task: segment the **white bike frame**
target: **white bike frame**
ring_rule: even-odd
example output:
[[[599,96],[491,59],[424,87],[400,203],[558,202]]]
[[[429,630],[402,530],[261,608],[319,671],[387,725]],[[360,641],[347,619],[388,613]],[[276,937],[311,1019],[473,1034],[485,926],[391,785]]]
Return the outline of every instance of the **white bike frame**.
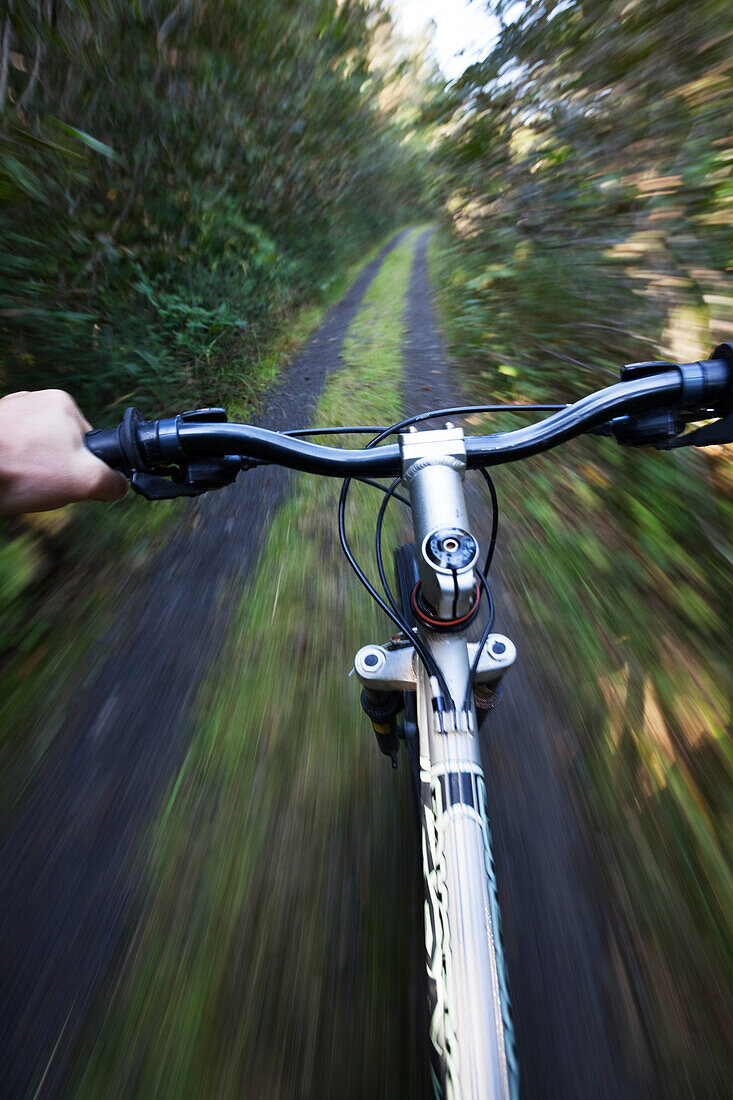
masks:
[[[462,709],[470,669],[478,644],[468,642],[466,630],[446,632],[418,625],[420,638],[433,654],[456,708],[435,709],[441,689],[410,645],[394,649],[373,645],[362,648],[355,658],[355,671],[366,689],[416,691],[423,864],[425,891],[425,925],[433,1082],[437,1097],[510,1100],[518,1095],[516,1061],[500,936],[500,922],[486,808],[486,792],[480,758],[474,702]],[[403,484],[409,493],[422,588],[469,607],[476,589],[473,563],[458,570],[440,569],[426,552],[427,540],[435,531],[452,527],[469,534],[462,483],[465,470],[465,443],[462,430],[451,427],[438,431],[412,432],[400,436]],[[504,635],[490,634],[477,663],[475,681],[495,685],[516,658],[515,646]]]

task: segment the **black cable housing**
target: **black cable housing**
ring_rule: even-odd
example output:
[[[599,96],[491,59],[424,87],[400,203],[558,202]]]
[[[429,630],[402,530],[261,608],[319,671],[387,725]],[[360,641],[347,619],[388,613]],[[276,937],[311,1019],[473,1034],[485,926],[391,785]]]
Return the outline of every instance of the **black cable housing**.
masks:
[[[385,494],[378,513],[375,534],[375,550],[378,570],[385,594],[390,605],[397,614],[402,614],[387,579],[383,561],[382,548],[382,528],[387,506],[395,494],[395,490],[401,481],[401,477],[397,477],[392,483]]]
[[[489,546],[486,559],[484,566],[484,575],[488,577],[492,562],[498,535],[498,500],[496,491],[493,480],[486,470],[480,469],[479,471],[483,477],[488,487],[491,499],[492,507],[492,525]]]
[[[358,425],[352,426],[329,426],[321,428],[295,429],[284,431],[281,434],[297,438],[304,438],[312,436],[340,434],[367,434],[376,435],[382,433],[393,434],[409,424],[428,419],[440,419],[455,415],[465,415],[473,413],[521,412],[528,411],[559,411],[567,407],[567,404],[534,404],[509,403],[501,404],[462,406],[436,410],[414,416],[391,427]]]
[[[475,676],[483,649],[493,628],[495,616],[495,606],[492,594],[485,575],[481,570],[475,567],[482,587],[482,591],[486,593],[489,609],[489,615],[486,625],[479,641],[475,655],[470,667],[463,704],[463,710],[468,711],[470,707],[471,697]]]
[[[455,705],[444,676],[433,656],[411,629],[405,618],[399,611],[395,612],[381,596],[368,579],[356,560],[348,543],[345,524],[345,510],[351,478],[346,478],[343,483],[338,506],[338,522],[340,543],[347,559],[358,579],[379,606],[407,637],[410,637],[430,676],[438,680],[446,701]]]

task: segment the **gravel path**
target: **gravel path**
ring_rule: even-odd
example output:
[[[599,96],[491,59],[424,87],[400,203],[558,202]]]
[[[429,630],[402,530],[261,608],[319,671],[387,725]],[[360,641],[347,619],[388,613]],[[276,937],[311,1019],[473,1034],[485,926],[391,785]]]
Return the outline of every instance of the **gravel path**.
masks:
[[[189,711],[199,685],[226,631],[228,603],[235,601],[261,546],[269,518],[287,488],[287,475],[272,467],[252,471],[229,491],[193,502],[179,533],[156,560],[147,577],[120,586],[121,616],[110,635],[99,639],[75,714],[65,727],[19,811],[0,853],[0,1059],[3,1070],[0,1094],[13,1100],[35,1094],[42,1080],[41,1096],[55,1095],[73,1044],[88,1025],[95,998],[129,939],[138,900],[135,892],[147,857],[146,836],[162,794],[184,756],[191,734]],[[382,262],[403,234],[398,235],[369,263],[271,393],[262,425],[275,429],[307,424],[328,374],[339,367],[344,336]]]
[[[523,632],[511,595],[501,584],[501,526],[500,522],[498,564],[491,577],[497,604],[497,628],[511,636],[518,646],[518,663],[506,680],[504,702],[482,727],[482,742],[509,981],[523,1097],[607,1100],[650,1095],[645,1072],[636,1064],[631,1039],[620,1015],[627,1001],[613,959],[607,905],[582,823],[575,811],[567,748],[574,736],[562,714],[558,714],[535,671],[535,639]],[[407,337],[405,345],[405,414],[472,402],[449,369],[432,308],[426,258],[429,230],[418,241],[407,308]],[[488,540],[486,495],[469,485],[467,497],[474,528],[484,546]],[[501,509],[501,471],[495,476]]]

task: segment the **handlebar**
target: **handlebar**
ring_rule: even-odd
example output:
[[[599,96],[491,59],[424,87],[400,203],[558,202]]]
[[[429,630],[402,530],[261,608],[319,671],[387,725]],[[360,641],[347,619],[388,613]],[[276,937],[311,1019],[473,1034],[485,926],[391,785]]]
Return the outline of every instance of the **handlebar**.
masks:
[[[146,422],[135,409],[128,409],[118,428],[88,432],[86,442],[93,454],[131,478],[134,488],[154,500],[166,496],[193,495],[231,483],[240,469],[264,463],[277,464],[309,473],[346,478],[398,476],[402,467],[397,443],[355,449],[326,446],[251,425],[228,422],[223,409],[206,409]],[[685,364],[659,363],[633,364],[622,369],[620,382],[591,394],[540,421],[519,429],[466,438],[468,468],[488,467],[536,455],[589,430],[615,436],[620,443],[671,447],[733,441],[733,344],[721,344],[714,351],[711,359]],[[717,417],[717,424],[681,435],[690,421]]]

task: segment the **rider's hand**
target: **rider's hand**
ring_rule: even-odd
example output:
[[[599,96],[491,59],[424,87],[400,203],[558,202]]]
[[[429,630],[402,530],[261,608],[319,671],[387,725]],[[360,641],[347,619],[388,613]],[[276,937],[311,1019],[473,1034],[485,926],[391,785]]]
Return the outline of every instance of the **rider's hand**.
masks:
[[[0,513],[44,511],[82,500],[114,501],[126,494],[126,479],[93,455],[85,446],[84,435],[91,427],[70,395],[60,390],[44,390],[35,392],[20,391],[0,399]]]

